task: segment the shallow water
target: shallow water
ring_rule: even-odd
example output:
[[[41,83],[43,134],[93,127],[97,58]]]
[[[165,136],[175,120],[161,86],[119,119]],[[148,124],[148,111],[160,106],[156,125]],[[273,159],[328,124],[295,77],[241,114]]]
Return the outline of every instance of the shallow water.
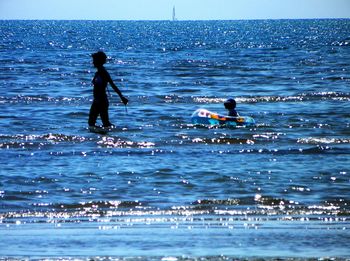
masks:
[[[349,44],[350,20],[277,20],[269,21],[157,22],[67,21],[0,21],[0,68],[0,257],[61,258],[117,257],[122,258],[198,258],[209,259],[213,257],[258,258],[314,258],[327,257],[350,258],[349,207],[350,141]],[[99,49],[104,49],[110,58],[106,67],[130,102],[126,110],[115,93],[110,98],[110,119],[118,127],[105,135],[90,133],[86,126],[92,95],[91,80],[94,74],[90,54]],[[225,114],[223,103],[227,97],[235,97],[239,114],[251,116],[258,122],[255,128],[236,128],[196,126],[191,124],[190,115],[199,107]]]

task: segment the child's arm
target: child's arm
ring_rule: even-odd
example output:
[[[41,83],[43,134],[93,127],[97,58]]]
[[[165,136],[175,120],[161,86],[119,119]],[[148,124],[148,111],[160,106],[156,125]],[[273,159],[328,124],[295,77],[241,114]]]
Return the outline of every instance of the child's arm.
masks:
[[[128,99],[124,97],[118,87],[115,85],[108,72],[105,69],[105,71],[108,81],[116,93],[118,94],[124,105],[127,105],[128,101]]]
[[[116,93],[117,93],[124,104],[125,105],[127,105],[128,101],[128,99],[124,97],[119,89],[114,83],[112,79],[110,79],[110,82],[109,82],[112,87]]]

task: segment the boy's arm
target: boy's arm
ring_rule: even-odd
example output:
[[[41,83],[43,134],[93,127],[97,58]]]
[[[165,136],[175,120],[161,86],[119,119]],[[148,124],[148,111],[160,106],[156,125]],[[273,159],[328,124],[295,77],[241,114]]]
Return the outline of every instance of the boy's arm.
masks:
[[[117,93],[124,104],[125,106],[128,102],[128,99],[124,97],[120,90],[119,89],[114,83],[112,79],[110,79],[110,82],[109,82],[112,87],[116,93]]]
[[[120,90],[119,89],[114,83],[109,74],[106,70],[105,73],[106,71],[106,74],[108,81],[116,93],[117,93],[124,104],[125,106],[128,102],[128,99],[124,97]]]

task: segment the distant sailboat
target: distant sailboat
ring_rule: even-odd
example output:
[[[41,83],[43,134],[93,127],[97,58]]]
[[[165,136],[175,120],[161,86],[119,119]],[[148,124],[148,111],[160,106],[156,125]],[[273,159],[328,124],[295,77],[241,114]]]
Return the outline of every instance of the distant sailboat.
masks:
[[[172,20],[173,21],[177,21],[175,10],[175,6],[173,6]]]

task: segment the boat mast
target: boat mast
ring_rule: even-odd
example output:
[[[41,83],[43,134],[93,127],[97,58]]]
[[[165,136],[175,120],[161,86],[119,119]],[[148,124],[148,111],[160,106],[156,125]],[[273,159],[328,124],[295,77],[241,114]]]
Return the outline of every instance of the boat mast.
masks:
[[[174,21],[178,20],[176,19],[175,10],[175,6],[173,6],[172,20]]]

